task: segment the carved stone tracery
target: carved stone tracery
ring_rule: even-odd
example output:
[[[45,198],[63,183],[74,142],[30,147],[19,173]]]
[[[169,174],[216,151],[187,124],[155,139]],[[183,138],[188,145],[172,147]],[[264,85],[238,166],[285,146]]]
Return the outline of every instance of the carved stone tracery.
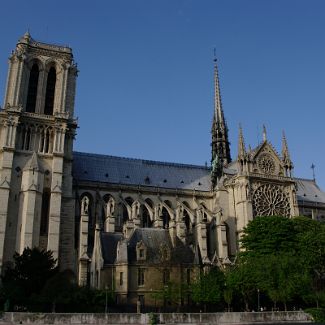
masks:
[[[261,172],[269,175],[274,174],[276,168],[275,163],[273,159],[270,154],[264,153],[258,158],[258,166]]]
[[[255,191],[253,195],[253,208],[254,216],[272,216],[276,215],[290,217],[290,206],[288,194],[283,190],[280,186],[271,184],[265,184],[258,187]]]

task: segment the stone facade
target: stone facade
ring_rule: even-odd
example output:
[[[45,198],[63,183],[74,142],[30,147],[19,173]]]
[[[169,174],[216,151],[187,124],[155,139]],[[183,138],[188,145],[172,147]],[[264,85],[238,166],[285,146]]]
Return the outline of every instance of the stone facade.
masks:
[[[72,146],[77,122],[73,119],[75,84],[77,71],[70,48],[35,42],[27,32],[18,42],[17,46],[9,58],[9,68],[4,105],[0,113],[0,139],[1,143],[0,158],[0,172],[1,176],[0,195],[1,199],[0,210],[0,264],[10,261],[15,251],[21,253],[26,246],[32,247],[37,246],[53,251],[54,258],[59,258],[63,268],[74,268],[74,254],[69,247],[73,247],[74,227],[74,222],[70,220],[74,210],[74,200],[72,192]]]
[[[315,181],[293,178],[292,173],[293,168],[286,139],[283,134],[281,155],[269,142],[264,127],[263,140],[257,148],[252,149],[245,146],[243,132],[240,127],[238,143],[238,156],[232,162],[228,137],[228,130],[222,106],[217,66],[215,61],[215,103],[212,130],[212,152],[211,167],[170,163],[73,152],[73,142],[77,125],[74,115],[75,82],[78,71],[70,48],[37,42],[27,32],[19,41],[9,60],[9,70],[4,105],[0,115],[0,263],[2,268],[11,260],[15,251],[22,252],[26,246],[52,250],[62,269],[70,268],[76,272],[79,284],[115,290],[117,302],[134,304],[138,301],[153,306],[153,294],[170,283],[191,283],[201,270],[206,270],[215,265],[221,267],[233,262],[241,234],[248,222],[258,215],[280,215],[288,217],[304,214],[318,220],[325,219],[325,194],[318,187]]]

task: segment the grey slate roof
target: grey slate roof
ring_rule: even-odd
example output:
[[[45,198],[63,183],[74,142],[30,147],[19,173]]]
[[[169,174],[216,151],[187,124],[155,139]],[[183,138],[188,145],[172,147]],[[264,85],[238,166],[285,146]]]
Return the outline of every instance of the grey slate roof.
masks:
[[[73,169],[73,177],[78,181],[88,181],[120,184],[129,185],[138,185],[164,188],[197,190],[200,191],[210,191],[211,187],[210,168],[201,166],[162,162],[111,156],[78,152],[74,152]],[[315,182],[311,180],[295,178],[298,186],[297,195],[299,201],[325,203],[325,193],[321,191]],[[231,175],[236,175],[236,162],[232,162],[224,172]]]
[[[167,245],[171,253],[170,258],[170,262],[174,264],[190,264],[194,263],[194,253],[191,248],[187,245],[183,244],[178,238],[176,242],[175,247],[173,247],[169,233],[169,231],[164,229],[150,228],[137,228],[134,232],[128,242],[128,261],[132,263],[137,261],[136,256],[136,246],[138,242],[142,241],[147,249],[147,254],[146,263],[149,262],[149,263],[158,264],[162,262],[160,252],[161,246],[162,244]]]
[[[100,235],[101,244],[103,259],[104,257],[104,264],[112,264],[115,262],[117,249],[117,244],[123,237],[124,236],[120,233],[109,233],[101,232]]]
[[[183,189],[203,191],[211,191],[210,169],[208,167],[182,164],[161,162],[138,159],[125,158],[112,156],[84,153],[78,152],[74,152],[73,157],[73,177],[78,181],[86,181],[103,182],[119,184],[150,186],[164,188]]]
[[[297,195],[298,201],[302,201],[306,203],[310,202],[311,203],[320,203],[325,204],[325,193],[322,191],[320,189],[317,185],[314,180],[296,178],[295,181],[296,181],[298,186]]]

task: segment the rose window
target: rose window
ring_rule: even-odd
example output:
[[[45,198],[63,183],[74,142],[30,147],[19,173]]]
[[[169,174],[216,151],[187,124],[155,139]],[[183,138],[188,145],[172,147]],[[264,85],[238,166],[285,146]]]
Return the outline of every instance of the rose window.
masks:
[[[253,208],[254,216],[272,216],[276,215],[290,217],[290,205],[288,195],[283,191],[281,187],[274,185],[268,184],[264,184],[266,185],[262,185],[255,190],[253,197]]]
[[[268,154],[264,154],[260,156],[258,160],[258,166],[261,171],[266,174],[274,174],[275,170],[275,164],[273,158]]]

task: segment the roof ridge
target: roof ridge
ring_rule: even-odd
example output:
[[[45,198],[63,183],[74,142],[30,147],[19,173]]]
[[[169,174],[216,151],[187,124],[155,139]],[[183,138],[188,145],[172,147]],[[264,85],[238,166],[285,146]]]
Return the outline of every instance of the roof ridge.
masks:
[[[73,151],[73,154],[81,155],[85,156],[94,157],[94,156],[99,157],[105,157],[114,158],[131,161],[136,161],[141,162],[146,164],[159,165],[171,166],[180,167],[189,167],[193,168],[209,170],[210,168],[211,167],[200,165],[188,164],[172,162],[165,162],[161,161],[149,160],[138,158],[133,158],[117,156],[109,155],[94,153],[90,153],[75,151]]]
[[[315,180],[313,179],[304,178],[298,177],[294,177],[294,180],[299,180],[312,182],[316,184]]]

